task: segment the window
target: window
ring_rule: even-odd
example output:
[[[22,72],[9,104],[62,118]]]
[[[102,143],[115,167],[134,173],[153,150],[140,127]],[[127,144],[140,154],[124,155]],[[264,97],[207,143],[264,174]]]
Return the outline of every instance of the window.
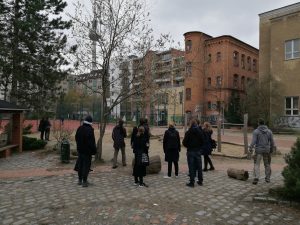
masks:
[[[187,62],[186,65],[186,74],[187,76],[191,76],[192,74],[192,63],[191,62]]]
[[[257,72],[257,60],[255,59],[253,59],[253,71],[256,72]]]
[[[245,56],[246,55],[242,54],[241,59],[241,65],[242,69],[245,69]]]
[[[210,87],[211,87],[211,80],[210,76],[207,80],[207,86]]]
[[[251,71],[251,57],[248,56],[247,59],[247,67],[248,71]]]
[[[291,115],[291,116],[295,115],[299,115],[299,97],[286,97],[285,100],[285,114],[287,115]]]
[[[187,102],[189,100],[191,100],[191,88],[186,88],[186,98]]]
[[[238,88],[238,78],[239,78],[237,74],[234,74],[233,81],[233,88]]]
[[[186,43],[186,47],[185,45],[186,49],[186,52],[190,52],[192,49],[192,41],[191,40],[187,40]]]
[[[211,61],[211,54],[208,54],[207,59],[207,63],[210,63]]]
[[[207,106],[208,110],[211,110],[212,109],[212,105],[210,101],[208,101]]]
[[[216,87],[219,87],[219,89],[222,85],[222,80],[221,76],[217,76],[216,81]]]
[[[241,87],[243,91],[245,88],[245,78],[246,77],[242,76],[241,81]]]
[[[287,60],[291,59],[300,58],[300,39],[293,39],[295,40],[290,40],[285,42],[285,59]]]
[[[216,62],[220,62],[221,60],[221,52],[217,52],[216,58]]]
[[[182,104],[183,104],[183,92],[179,92],[179,103]]]
[[[236,51],[234,51],[233,54],[233,65],[237,67],[239,66],[239,53]]]

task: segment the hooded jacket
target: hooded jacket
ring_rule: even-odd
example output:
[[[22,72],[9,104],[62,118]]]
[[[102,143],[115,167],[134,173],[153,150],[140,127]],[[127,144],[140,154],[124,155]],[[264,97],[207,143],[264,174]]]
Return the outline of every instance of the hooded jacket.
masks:
[[[274,149],[274,144],[273,135],[266,125],[259,125],[255,131],[254,129],[252,141],[250,147],[251,150],[254,146],[255,147],[255,151],[257,154],[268,153],[272,152],[273,147]]]
[[[183,141],[183,147],[184,145],[187,149],[187,151],[201,151],[204,142],[203,133],[202,129],[198,129],[200,128],[198,126],[194,126],[190,128],[189,129],[185,134]]]

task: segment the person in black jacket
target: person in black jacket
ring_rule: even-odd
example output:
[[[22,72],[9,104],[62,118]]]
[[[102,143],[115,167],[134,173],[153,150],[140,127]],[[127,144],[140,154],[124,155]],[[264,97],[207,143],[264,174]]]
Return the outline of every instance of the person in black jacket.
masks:
[[[179,153],[181,149],[181,146],[179,133],[175,128],[173,123],[170,123],[169,126],[168,130],[165,131],[163,139],[163,148],[165,155],[165,161],[168,162],[168,176],[164,177],[166,178],[171,178],[172,168],[172,163],[174,164],[175,172],[175,177],[178,177],[179,168],[178,165],[179,157]]]
[[[136,128],[136,125],[133,129],[131,137],[131,145],[133,149],[133,143],[138,131],[138,128],[142,126],[144,129],[144,135],[146,139],[147,143],[147,149],[149,149],[150,143],[150,130],[149,128],[147,119],[143,118],[141,118],[139,122],[139,124]]]
[[[204,142],[203,149],[204,163],[204,167],[203,171],[208,171],[208,167],[207,169],[208,163],[210,167],[209,170],[213,170],[215,169],[211,160],[209,156],[210,154],[211,156],[212,148],[212,139],[211,137],[213,133],[213,131],[209,122],[205,122],[203,125]]]
[[[40,121],[38,129],[38,131],[42,132],[40,134],[40,139],[43,140],[44,139],[45,127],[45,118],[43,117]]]
[[[50,132],[51,124],[48,117],[47,117],[44,122],[45,137],[45,140],[49,141]]]
[[[126,162],[125,147],[125,143],[124,138],[128,137],[127,136],[126,130],[123,126],[124,122],[120,119],[117,126],[114,127],[112,134],[112,138],[114,142],[113,146],[114,148],[114,152],[113,167],[112,167],[113,169],[117,168],[117,160],[119,149],[121,149],[122,155],[122,162],[123,166],[126,166]]]
[[[202,169],[201,154],[203,142],[203,132],[198,128],[196,120],[191,120],[190,124],[191,124],[190,128],[189,129],[185,134],[183,141],[183,147],[184,145],[187,149],[187,158],[189,170],[190,182],[186,184],[189,187],[194,187],[196,172],[197,168],[198,170],[198,179],[199,179],[197,183],[201,186],[202,186],[203,182]]]
[[[142,153],[144,153],[148,154],[148,147],[147,138],[145,134],[145,130],[143,126],[140,126],[138,129],[137,134],[136,134],[132,144],[133,150],[133,152],[135,156],[135,161],[133,170],[133,174],[135,183],[135,185],[139,185],[139,187],[147,187],[143,180],[143,177],[146,176],[146,166],[142,165],[141,163]]]
[[[76,142],[77,146],[78,158],[78,180],[79,178],[78,184],[83,186],[81,187],[87,187],[88,185],[87,179],[90,170],[91,164],[92,155],[96,155],[96,145],[95,141],[94,130],[92,126],[92,118],[91,116],[87,116],[84,121],[82,125],[77,129],[75,137]]]

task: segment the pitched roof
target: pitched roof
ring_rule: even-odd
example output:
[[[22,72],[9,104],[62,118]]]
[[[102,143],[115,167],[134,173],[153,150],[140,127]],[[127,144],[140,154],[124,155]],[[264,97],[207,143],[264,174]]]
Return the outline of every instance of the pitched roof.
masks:
[[[2,100],[0,100],[0,112],[3,111],[22,111],[27,110],[26,108],[19,106],[15,105],[17,104],[12,103]]]

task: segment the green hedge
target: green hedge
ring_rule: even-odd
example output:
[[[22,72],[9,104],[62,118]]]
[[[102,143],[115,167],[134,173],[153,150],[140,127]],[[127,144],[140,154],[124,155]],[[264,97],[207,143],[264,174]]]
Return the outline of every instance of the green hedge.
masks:
[[[23,150],[32,150],[43,149],[47,143],[46,141],[37,139],[38,138],[33,138],[25,136],[23,136]]]
[[[295,200],[300,202],[300,137],[299,139],[298,137],[296,142],[292,148],[291,152],[285,156],[285,160],[288,165],[283,170],[282,174],[284,178],[284,187],[282,191],[283,196],[289,199]]]

